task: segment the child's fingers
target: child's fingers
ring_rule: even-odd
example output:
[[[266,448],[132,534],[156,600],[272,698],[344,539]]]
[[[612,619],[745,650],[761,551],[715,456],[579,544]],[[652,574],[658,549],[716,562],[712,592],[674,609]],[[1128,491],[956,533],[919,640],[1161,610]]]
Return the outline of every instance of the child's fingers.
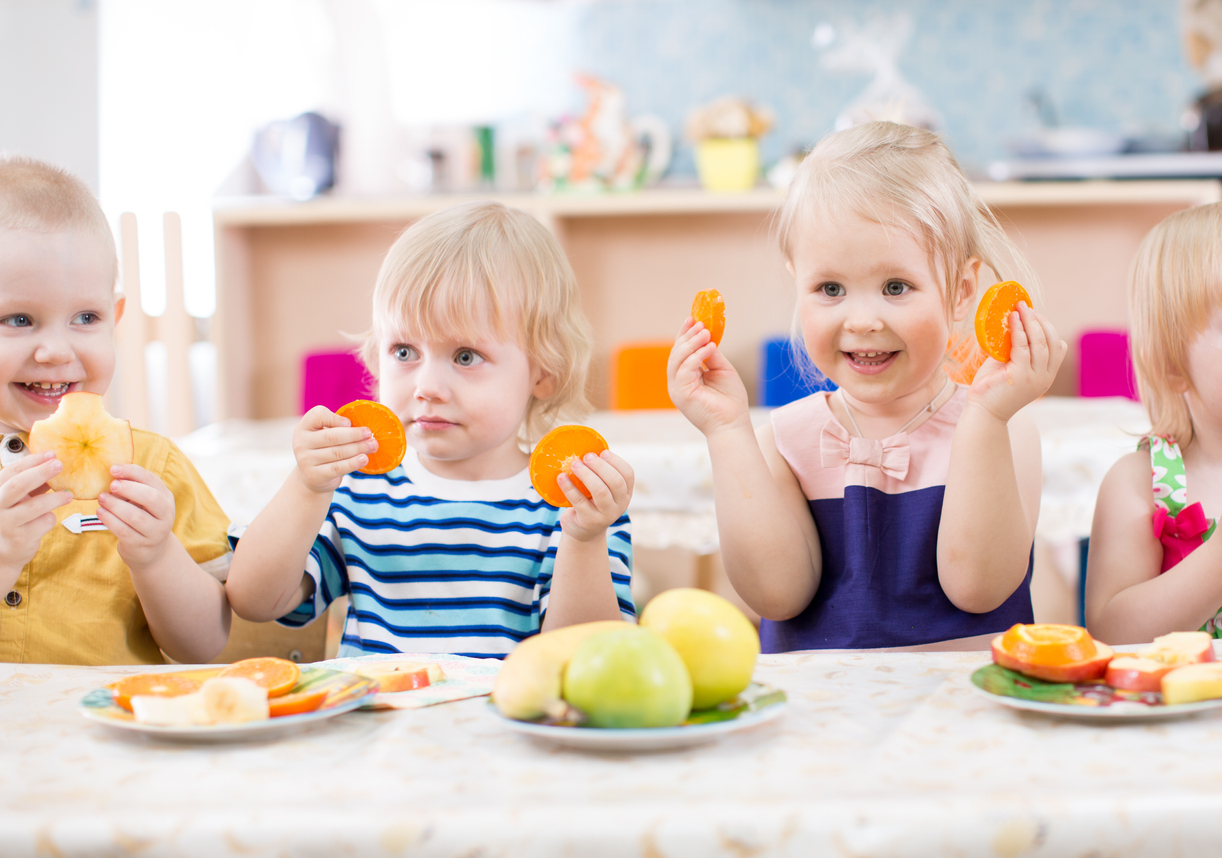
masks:
[[[617,496],[623,497],[627,490],[627,485],[619,471],[607,461],[592,453],[573,463],[572,467],[574,475],[583,483],[590,492],[595,506],[600,509],[604,509],[614,501]]]
[[[24,503],[17,505],[5,512],[5,527],[19,528],[33,524],[39,519],[73,500],[70,492],[48,492],[30,498]]]
[[[123,518],[116,514],[109,505],[103,505],[100,501],[95,515],[120,542],[127,542],[142,535]]]
[[[319,405],[312,408],[304,415],[298,425],[308,430],[316,430],[334,427],[351,427],[351,421],[347,418],[339,415],[324,406]]]
[[[702,323],[694,323],[690,326],[685,324],[685,328],[676,339],[668,360],[668,375],[673,377],[677,370],[689,361],[692,354],[703,345],[711,342],[711,336],[704,327]]]
[[[0,471],[0,509],[11,507],[44,485],[62,470],[63,464],[54,458],[54,453],[47,452],[41,455],[28,456]]]
[[[369,441],[373,441],[373,445],[369,452],[376,450],[376,443],[373,439],[373,432],[368,427],[328,427],[311,431],[305,434],[300,440],[301,446],[308,449],[348,448]]]
[[[378,445],[376,439],[368,438],[356,442],[333,446],[325,446],[301,450],[297,456],[299,464],[303,466],[316,468],[352,462],[359,458],[365,459],[361,466],[367,463],[369,455],[377,451]]]
[[[634,471],[627,461],[608,449],[599,454],[600,458],[612,466],[620,475],[623,480],[628,493],[630,496],[634,488],[635,479],[635,475]]]
[[[172,495],[168,491],[149,484],[129,479],[111,481],[109,493],[104,493],[99,499],[100,504],[105,497],[113,496],[144,510],[156,519],[163,520],[172,520],[175,508]]]
[[[593,501],[585,495],[581,490],[577,488],[569,474],[561,472],[557,477],[557,484],[565,496],[569,501],[574,510],[591,505]]]

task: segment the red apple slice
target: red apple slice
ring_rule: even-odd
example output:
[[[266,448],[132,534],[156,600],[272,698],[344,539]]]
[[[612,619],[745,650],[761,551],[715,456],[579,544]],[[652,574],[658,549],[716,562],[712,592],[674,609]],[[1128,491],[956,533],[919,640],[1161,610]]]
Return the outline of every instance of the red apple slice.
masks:
[[[1170,705],[1222,698],[1222,662],[1213,661],[1193,664],[1175,668],[1166,674],[1162,680],[1161,687],[1164,704]]]
[[[1155,638],[1151,646],[1141,650],[1136,654],[1142,658],[1154,660],[1173,667],[1196,663],[1210,662],[1215,660],[1211,637],[1208,633],[1199,631],[1191,632],[1175,632]]]
[[[133,436],[128,421],[116,419],[105,412],[100,395],[86,392],[72,392],[63,395],[56,411],[52,416],[34,423],[29,432],[29,449],[35,454],[53,450],[64,469],[47,483],[51,489],[57,491],[69,490],[76,500],[96,499],[113,481],[109,470],[113,465],[131,463],[134,458]]]
[[[426,687],[445,678],[443,671],[438,664],[408,661],[389,661],[360,666],[356,670],[356,674],[378,681],[380,693],[389,693],[412,690]]]
[[[1105,683],[1114,688],[1140,692],[1160,692],[1163,677],[1176,667],[1147,657],[1118,656],[1109,663],[1104,679]]]

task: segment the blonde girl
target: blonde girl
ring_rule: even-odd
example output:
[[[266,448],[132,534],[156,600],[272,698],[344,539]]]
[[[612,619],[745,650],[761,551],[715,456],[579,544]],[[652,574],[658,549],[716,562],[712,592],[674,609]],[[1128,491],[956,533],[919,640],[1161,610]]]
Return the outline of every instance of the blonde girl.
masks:
[[[572,271],[556,241],[533,217],[498,204],[474,201],[428,216],[407,229],[390,249],[379,274],[373,298],[373,324],[362,353],[378,380],[379,397],[405,425],[409,446],[402,465],[384,476],[358,473],[377,446],[370,433],[320,406],[306,413],[293,433],[296,468],[270,504],[240,537],[227,585],[235,612],[246,619],[301,625],[317,618],[338,595],[351,597],[340,655],[411,650],[501,656],[528,634],[583,621],[634,617],[630,589],[631,547],[626,510],[633,486],[633,470],[611,451],[574,463],[573,472],[593,494],[589,500],[563,475],[560,484],[573,505],[563,512],[545,503],[529,483],[527,449],[552,422],[582,410],[590,344]]]
[[[1142,399],[1148,410],[1152,429],[1136,450],[1114,464],[1101,484],[1092,527],[1086,585],[1086,619],[1091,633],[1112,644],[1142,642],[1172,631],[1203,629],[1218,638],[1222,597],[1222,540],[1211,539],[1222,504],[1222,204],[1215,203],[1172,214],[1150,231],[1140,246],[1130,274],[1131,347]]]
[[[1030,560],[1040,492],[1039,441],[1035,425],[1019,410],[1048,389],[1067,349],[1047,320],[1023,304],[1012,317],[1013,349],[1009,363],[986,359],[967,388],[947,376],[946,353],[954,327],[971,321],[982,268],[1031,282],[1014,248],[936,135],[893,123],[869,123],[827,137],[804,159],[779,218],[780,244],[796,283],[796,323],[816,369],[839,385],[836,393],[818,393],[773,411],[770,425],[753,433],[744,384],[701,325],[688,318],[680,331],[668,365],[670,395],[681,411],[706,437],[713,465],[719,533],[727,571],[740,596],[764,618],[760,628],[765,650],[901,647],[976,648],[1013,622],[1031,622]]]

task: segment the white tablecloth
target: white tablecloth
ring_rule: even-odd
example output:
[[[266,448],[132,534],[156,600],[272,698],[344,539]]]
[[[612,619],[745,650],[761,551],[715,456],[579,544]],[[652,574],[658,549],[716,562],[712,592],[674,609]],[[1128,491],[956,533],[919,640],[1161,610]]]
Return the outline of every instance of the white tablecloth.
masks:
[[[648,548],[683,548],[705,555],[718,550],[710,461],[703,436],[675,410],[594,413],[587,422],[605,436],[613,449],[634,467],[637,483],[629,510],[634,522],[634,544]],[[1141,405],[1122,398],[1047,397],[1028,406],[1041,430],[1044,478],[1038,538],[1053,544],[1065,544],[1089,535],[1096,495],[1104,474],[1117,458],[1134,448],[1138,436],[1150,426]],[[247,524],[274,494],[294,465],[289,441],[296,419],[260,421],[231,421],[203,428],[179,441],[233,521]],[[752,418],[757,427],[768,422],[768,409],[753,409]]]
[[[221,746],[159,743],[85,721],[75,707],[85,693],[135,669],[0,664],[0,734],[5,744],[0,779],[0,852],[6,856],[44,855],[305,856],[641,856],[645,858],[779,856],[1195,856],[1216,854],[1222,841],[1222,792],[1213,755],[1222,737],[1222,715],[1212,714],[1161,724],[1100,727],[1017,712],[981,698],[966,683],[986,654],[803,653],[763,657],[756,676],[789,692],[789,710],[781,719],[708,745],[680,751],[616,756],[565,750],[508,731],[481,698],[414,711],[355,712],[281,739]]]

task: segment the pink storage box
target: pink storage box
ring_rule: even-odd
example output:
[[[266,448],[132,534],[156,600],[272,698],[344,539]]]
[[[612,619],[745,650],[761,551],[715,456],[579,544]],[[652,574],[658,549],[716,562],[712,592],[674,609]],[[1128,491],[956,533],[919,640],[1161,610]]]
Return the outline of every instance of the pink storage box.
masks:
[[[372,398],[375,384],[362,362],[353,353],[346,351],[316,352],[306,355],[303,361],[302,378],[301,413],[303,414],[316,405],[322,405],[333,411],[352,400]]]
[[[1123,396],[1138,401],[1137,385],[1130,355],[1127,330],[1093,330],[1082,333],[1079,342],[1079,395],[1085,397]]]

